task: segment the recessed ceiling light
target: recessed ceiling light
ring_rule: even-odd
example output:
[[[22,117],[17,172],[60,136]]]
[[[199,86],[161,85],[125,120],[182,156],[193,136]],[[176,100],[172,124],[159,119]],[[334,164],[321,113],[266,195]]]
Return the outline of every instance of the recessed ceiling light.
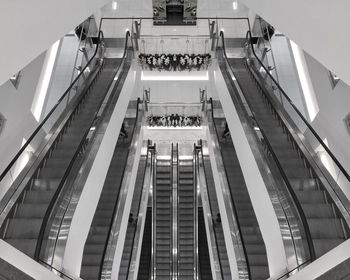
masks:
[[[234,1],[233,2],[233,10],[237,10],[238,8],[238,4],[237,0],[236,0]]]
[[[117,10],[117,3],[118,2],[114,1],[112,3],[112,8],[113,10]]]
[[[173,29],[173,31],[176,31],[176,29]]]

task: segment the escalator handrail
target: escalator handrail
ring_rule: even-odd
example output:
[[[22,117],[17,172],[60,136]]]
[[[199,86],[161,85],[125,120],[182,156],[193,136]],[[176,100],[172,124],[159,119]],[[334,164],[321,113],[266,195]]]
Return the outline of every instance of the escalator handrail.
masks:
[[[179,180],[180,176],[179,173],[180,169],[179,166],[179,155],[178,142],[176,145],[176,150],[177,156],[176,160],[177,160],[177,194],[177,204],[179,205]],[[180,237],[178,232],[177,237],[177,254],[179,254],[179,243]],[[179,209],[177,209],[177,226],[179,229]],[[177,258],[177,270],[179,266],[179,264],[178,266],[179,260],[179,258]],[[179,271],[178,270],[176,275],[178,276]]]
[[[282,177],[284,182],[286,185],[296,207],[301,219],[305,233],[310,255],[310,260],[313,261],[316,259],[316,255],[315,250],[313,243],[310,229],[307,220],[305,213],[297,196],[285,173],[283,168],[278,158],[273,149],[271,144],[268,139],[264,131],[261,126],[258,125],[258,126],[267,146],[277,166]],[[255,117],[256,116],[253,117],[256,123],[258,123]],[[294,240],[293,238],[293,242],[294,244]],[[289,230],[292,231],[292,229]]]
[[[52,270],[59,274],[60,277],[65,277],[71,280],[75,280],[74,279],[73,277],[68,275],[60,270],[47,263],[40,259],[39,258],[38,262],[45,266],[46,267],[48,267],[52,272]]]
[[[84,72],[91,63],[95,57],[99,48],[100,44],[100,39],[104,40],[103,30],[99,30],[98,38],[96,46],[94,53],[85,66],[80,72],[79,74],[73,81],[54,106],[53,107],[46,116],[40,123],[28,139],[20,149],[1,174],[0,177],[0,183],[6,175],[11,169],[14,165],[18,159],[23,153],[37,134],[39,133],[42,128],[56,109],[61,103],[69,93],[77,81],[81,78],[84,73]]]
[[[243,251],[246,262],[248,275],[248,279],[251,279],[251,273],[249,261],[245,243],[243,238],[242,231],[240,223],[237,212],[237,209],[235,203],[233,199],[233,195],[230,187],[228,187],[231,199],[234,214],[238,228],[239,235],[241,240],[242,244]],[[216,125],[214,119],[214,112],[213,99],[211,98],[210,97],[209,101],[211,105],[211,115],[218,142],[220,140]],[[228,178],[228,173],[225,164],[223,164],[225,173],[227,178]],[[222,152],[221,148],[219,148],[221,157],[223,158]]]
[[[251,49],[253,54],[259,63],[262,68],[263,66],[263,68],[271,80],[272,80],[279,90],[283,95],[294,110],[318,141],[320,145],[324,148],[327,153],[332,159],[337,166],[342,172],[349,182],[350,182],[350,176],[345,169],[332,152],[327,146],[312,126],[306,119],[296,106],[295,106],[293,102],[285,92],[279,84],[271,74],[259,58],[255,52],[253,44],[251,40],[252,36],[251,31],[247,31],[246,39],[248,40]],[[224,43],[224,35],[222,31],[221,30],[220,35],[222,34],[222,38]]]
[[[292,269],[285,273],[279,276],[276,280],[280,280],[285,277],[291,274],[296,271],[298,271],[306,265],[311,262],[311,260],[308,260],[304,261],[304,262],[293,269]]]
[[[39,261],[42,245],[44,238],[46,228],[53,210],[65,184],[67,178],[70,173],[74,163],[80,152],[85,143],[86,138],[90,131],[91,127],[97,119],[98,117],[99,110],[96,110],[95,114],[93,119],[87,128],[71,160],[70,161],[68,166],[53,196],[50,201],[45,213],[40,229],[34,255],[34,260]],[[125,59],[128,39],[130,36],[129,30],[126,34],[126,39],[125,48],[123,56],[123,59]],[[120,67],[121,67],[122,63],[120,63],[116,72],[118,72]],[[101,100],[100,105],[102,104],[103,100]],[[99,34],[103,34],[101,30]],[[57,242],[57,235],[55,242]]]
[[[203,165],[204,178],[207,186],[208,186],[207,182],[207,178],[205,166],[204,167],[203,149],[202,140],[200,140],[201,158],[201,159],[199,158],[198,154],[195,149],[194,153],[196,160],[197,161],[198,161],[196,169],[196,173],[198,173],[197,177],[199,177],[199,160],[201,160],[202,161]],[[222,264],[220,254],[221,253],[217,252],[220,268],[221,279],[225,279],[224,276],[222,269]],[[217,249],[217,251],[219,247],[216,232],[214,228],[213,228],[213,232],[215,237],[215,244]],[[213,214],[213,212],[211,204],[211,200],[208,191],[208,203],[211,214]],[[213,222],[213,227],[214,227],[215,226]],[[212,218],[213,220],[213,217]]]
[[[263,137],[278,169],[287,188],[297,209],[299,215],[304,229],[309,250],[310,260],[313,261],[316,259],[316,255],[311,233],[307,220],[305,213],[297,196],[292,186],[289,181],[287,176],[278,158],[273,149],[271,144],[268,139],[265,132],[259,124],[259,122],[253,113],[253,118],[258,126]],[[226,60],[227,58],[224,40],[224,34],[221,30],[220,35],[222,38],[223,49]],[[250,108],[252,108],[247,99],[245,100]],[[230,64],[228,63],[229,66],[233,72],[233,70]],[[213,107],[212,98],[211,100],[211,104]],[[289,230],[292,232],[292,229]],[[294,238],[293,241],[294,244]]]
[[[129,275],[130,268],[131,264],[131,260],[133,255],[132,253],[135,242],[135,236],[137,228],[137,223],[134,228],[133,236],[132,241],[131,248],[131,252],[129,257],[127,273],[126,274],[126,278],[124,279],[128,279]],[[149,159],[150,156],[151,158],[151,177],[152,175],[152,166],[153,164],[151,151],[149,148],[149,143],[147,146],[147,155],[146,162],[143,174],[145,175],[147,167],[147,163]],[[139,200],[137,211],[137,214],[139,214],[140,209],[142,201],[142,194]],[[145,177],[144,175],[142,181],[142,186],[144,185]],[[138,99],[140,99],[139,97]]]
[[[124,166],[121,178],[119,189],[115,203],[113,209],[112,217],[110,223],[108,231],[108,236],[106,242],[105,242],[101,260],[99,270],[99,278],[97,279],[102,279],[102,276],[103,268],[108,247],[114,222],[114,219],[117,213],[117,208],[119,200],[120,193],[122,182],[123,184],[123,179],[125,175],[125,171],[127,166],[127,161],[124,165]],[[141,102],[140,98],[137,99],[136,110],[136,116],[134,126],[132,132],[130,136],[131,141],[132,141],[137,123],[139,115],[139,105]],[[126,40],[125,45],[124,55],[123,57],[125,58],[128,40]],[[130,151],[129,147],[126,158],[128,159]],[[129,36],[130,36],[129,30],[128,32]]]
[[[171,225],[173,225],[174,217],[173,207],[174,203],[173,190],[172,192],[173,187],[174,173],[173,175],[174,165],[174,146],[172,142],[171,147],[171,212],[170,210],[171,216]],[[174,266],[174,260],[172,252],[171,251],[171,255],[170,259],[171,263],[170,270],[170,276],[176,272],[174,270],[173,272]],[[174,248],[174,242],[173,229],[172,227],[170,232],[171,240],[170,242],[171,246],[170,248]]]

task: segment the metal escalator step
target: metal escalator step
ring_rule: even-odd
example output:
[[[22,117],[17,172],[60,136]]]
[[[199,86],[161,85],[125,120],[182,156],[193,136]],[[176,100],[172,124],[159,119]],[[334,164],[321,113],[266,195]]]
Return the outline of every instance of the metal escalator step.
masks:
[[[308,190],[317,190],[318,188],[318,186],[317,179],[309,178],[290,178],[289,181],[292,186],[295,190],[301,190],[299,191]]]
[[[34,179],[32,185],[32,190],[44,190],[44,191],[48,190],[48,191],[52,190],[56,190],[61,180],[59,179],[46,179],[42,178],[44,179]]]
[[[96,265],[92,266],[93,265],[90,265],[82,267],[80,277],[85,280],[92,280],[97,278],[95,277],[98,277],[100,269],[100,265]]]
[[[319,204],[326,203],[326,199],[324,191],[318,190],[307,190],[303,191],[295,191],[299,199],[300,203],[305,204],[315,204],[315,203]]]
[[[313,238],[313,242],[315,250],[316,256],[319,257],[326,253],[332,249],[336,247],[345,241],[344,239],[319,239]],[[304,241],[306,247],[307,249],[307,246],[306,241]]]
[[[318,219],[327,218],[335,218],[336,216],[332,206],[332,204],[328,204],[324,203],[320,204],[315,203],[311,204],[303,204],[302,207],[307,218],[316,218],[314,219],[320,218]]]
[[[33,218],[29,219],[23,218],[11,218],[13,219],[9,219],[8,226],[6,233],[6,238],[19,239],[37,239],[39,234],[40,228],[42,223],[42,219],[40,218]]]
[[[31,219],[32,218],[38,218],[43,219],[47,208],[48,206],[47,204],[27,203],[22,203],[24,204],[19,204],[16,213],[16,217],[19,218]]]
[[[308,218],[307,220],[310,230],[312,237],[318,239],[338,239],[345,238],[344,232],[342,227],[341,220],[337,218],[328,218],[316,219]]]
[[[266,254],[249,254],[248,257],[249,265],[252,266],[264,266],[268,267],[268,262],[266,256]]]
[[[65,172],[65,168],[55,168],[45,167],[41,169],[38,178],[41,179],[58,179],[62,178],[62,177]]]
[[[262,266],[258,266],[254,265],[256,266],[250,266],[250,270],[252,279],[265,279],[269,278],[269,274],[268,267],[266,265]]]
[[[84,254],[84,258],[82,260],[82,266],[99,266],[101,261],[100,259],[100,255],[98,254]]]
[[[26,191],[24,199],[24,203],[35,204],[49,204],[49,203],[51,200],[54,193],[54,191],[46,191],[32,190],[30,191]]]

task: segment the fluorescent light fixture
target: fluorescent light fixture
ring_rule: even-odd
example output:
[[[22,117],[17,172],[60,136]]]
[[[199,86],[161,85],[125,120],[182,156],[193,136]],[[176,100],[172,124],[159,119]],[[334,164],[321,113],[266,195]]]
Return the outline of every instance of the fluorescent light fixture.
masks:
[[[290,40],[292,50],[295,61],[298,74],[306,104],[310,120],[312,122],[316,116],[319,110],[317,102],[311,81],[309,75],[304,55],[302,51],[294,42]]]
[[[51,78],[54,65],[58,51],[59,44],[60,40],[57,40],[47,52],[42,70],[36,91],[35,97],[33,103],[31,110],[36,120],[39,122],[42,111],[47,92]]]
[[[337,180],[336,175],[335,169],[332,161],[328,154],[320,144],[319,147],[315,150],[317,151],[318,149],[318,153],[320,157],[321,161],[325,167],[335,180]],[[329,148],[327,139],[324,139],[323,141],[326,145]]]
[[[237,10],[238,8],[238,4],[237,0],[236,0],[234,1],[233,2],[233,10]]]
[[[113,1],[112,4],[112,8],[113,10],[117,10],[117,1]]]
[[[256,131],[260,131],[260,128],[256,126],[254,126],[254,130]]]
[[[30,158],[30,156],[33,152],[34,151],[31,145],[28,145],[20,157],[18,162],[17,162],[14,174],[14,178],[16,178],[27,164]],[[24,138],[22,139],[21,148],[25,144],[27,140]]]
[[[90,129],[90,131],[95,131],[96,129],[95,125],[94,127],[93,125]]]
[[[190,73],[186,71],[182,72],[159,72],[155,73],[155,71],[150,71],[144,72],[146,71],[141,71],[141,80],[144,81],[207,81],[209,80],[209,76],[208,71],[202,71],[190,72]]]

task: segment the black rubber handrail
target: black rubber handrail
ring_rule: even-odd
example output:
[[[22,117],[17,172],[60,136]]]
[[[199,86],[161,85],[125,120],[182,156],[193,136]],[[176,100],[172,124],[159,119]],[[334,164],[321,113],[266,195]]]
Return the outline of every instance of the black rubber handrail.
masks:
[[[60,270],[47,263],[40,259],[37,261],[45,266],[50,268],[50,270],[53,270],[57,272],[55,273],[58,273],[61,278],[62,276],[71,280],[75,280],[74,279],[73,277],[68,275]]]
[[[313,261],[316,259],[316,255],[313,242],[311,232],[307,220],[306,216],[299,200],[293,188],[290,183],[288,178],[284,170],[267,137],[264,131],[260,125],[253,112],[253,118],[257,124],[271,154],[278,169],[289,192],[296,207],[302,223],[305,232],[306,238],[308,244],[310,257],[311,261]],[[226,61],[227,57],[225,48],[224,35],[221,30],[220,35],[222,38],[223,50]],[[250,103],[246,97],[245,99],[251,109],[252,107]],[[232,72],[233,72],[231,65],[227,62]],[[242,95],[245,95],[244,91]],[[290,229],[291,233],[293,231]]]
[[[147,169],[147,163],[150,156],[151,158],[151,172],[152,170],[153,161],[152,157],[153,157],[152,153],[149,148],[150,146],[150,140],[148,140],[147,150],[147,154],[146,163],[144,170],[144,174],[142,182],[142,186],[144,185],[146,169]],[[137,228],[137,224],[136,223],[135,228],[133,234],[134,236],[132,240],[131,248],[131,252],[129,258],[128,267],[126,277],[125,279],[128,279],[130,269],[133,250],[133,249],[135,242],[135,236]],[[140,209],[142,200],[142,193],[139,201],[137,213],[139,214]],[[152,171],[150,175],[152,176]],[[147,209],[146,210],[147,212]]]
[[[289,192],[292,197],[294,203],[300,216],[305,232],[307,243],[309,248],[310,258],[312,262],[316,259],[316,255],[313,243],[312,238],[311,232],[308,224],[306,216],[299,200],[292,186],[289,181],[287,176],[284,171],[282,166],[269,141],[264,131],[261,126],[258,125],[258,126],[267,146],[282,177],[284,182],[286,185]],[[256,123],[258,123],[255,117],[253,117]],[[292,229],[290,229],[291,233],[292,235]],[[294,243],[294,238],[293,240],[293,245]]]
[[[244,254],[246,261],[248,274],[248,278],[251,279],[251,273],[248,256],[246,249],[246,246],[243,238],[242,231],[240,223],[237,212],[237,209],[235,203],[233,199],[233,195],[230,187],[229,186],[229,190],[233,208],[234,215],[236,220],[239,231],[239,235],[241,240]],[[214,127],[218,142],[219,142],[220,137],[218,133],[216,125],[214,119],[214,112],[213,99],[211,98],[210,97],[209,101],[211,105],[211,114]],[[225,164],[223,164],[225,173],[227,178],[228,178],[228,172],[226,167]],[[223,158],[222,151],[220,147],[220,154],[223,160]]]
[[[34,260],[39,261],[41,249],[43,241],[46,228],[49,221],[50,216],[58,198],[62,190],[68,176],[72,168],[74,163],[80,152],[85,142],[87,136],[90,130],[90,128],[94,121],[98,113],[96,112],[92,122],[88,127],[83,136],[71,160],[52,198],[51,199],[47,209],[46,209],[44,217],[40,228],[35,251],[34,256]],[[64,94],[60,99],[53,109],[55,109],[63,99],[66,94],[68,94],[69,90],[64,93]],[[69,88],[71,88],[74,83],[79,76],[72,83]],[[96,47],[95,53],[96,55],[99,44]],[[79,104],[77,104],[74,110],[76,109]],[[53,112],[52,109],[49,114]],[[50,116],[48,115],[45,120]],[[98,34],[103,34],[102,32]],[[87,67],[89,63],[85,66]]]
[[[113,229],[114,219],[117,213],[117,208],[119,200],[121,188],[125,174],[126,167],[127,165],[127,161],[124,166],[121,178],[122,178],[120,184],[119,189],[115,203],[113,209],[112,218],[109,227],[108,232],[108,236],[104,246],[103,252],[99,269],[99,278],[97,279],[102,279],[103,266],[104,264],[108,246],[112,230]],[[139,114],[139,110],[140,98],[138,98],[137,101],[137,106],[136,117],[133,129],[131,135],[130,134],[131,140],[130,144],[131,143],[133,138]],[[128,150],[126,159],[128,160],[129,155],[130,151],[130,147]],[[126,44],[127,46],[127,41]]]
[[[44,238],[45,232],[47,226],[53,210],[59,197],[60,196],[67,179],[76,160],[84,144],[91,127],[97,119],[99,110],[97,109],[91,122],[87,128],[71,160],[70,161],[68,166],[53,196],[51,199],[47,209],[46,210],[40,229],[38,238],[34,255],[34,259],[38,261],[40,258],[41,249]],[[127,42],[130,34],[128,31],[126,34],[126,39],[125,50],[123,56],[124,59],[126,55]],[[103,102],[103,98],[98,107],[99,109]],[[95,54],[97,52],[98,46],[96,46]],[[73,111],[80,105],[78,103]],[[121,67],[122,63],[118,67],[117,73],[120,67]],[[56,245],[58,236],[56,237],[55,244]],[[99,34],[103,34],[101,30]]]
[[[198,161],[197,164],[198,166],[195,166],[196,169],[198,169],[198,174],[199,172],[199,160],[201,160],[203,164],[203,170],[207,188],[208,188],[206,170],[204,164],[203,148],[202,141],[201,139],[200,141],[201,159],[199,157],[195,150],[195,153],[196,161]],[[222,264],[220,255],[218,242],[216,232],[214,228],[213,229],[213,231],[215,239],[215,243],[217,250],[218,257],[220,268],[221,279],[224,279],[224,275],[222,269]],[[208,197],[208,203],[211,214],[213,214],[213,212],[211,204],[211,200],[209,195],[209,191],[207,189]],[[213,222],[213,228],[215,226]],[[213,215],[212,218],[213,220]]]
[[[295,106],[293,102],[275,79],[256,54],[254,48],[253,44],[251,40],[252,38],[251,31],[247,31],[246,39],[247,39],[251,48],[253,54],[259,63],[261,67],[265,70],[266,73],[285,98],[287,101],[292,107],[297,114],[312,133],[328,154],[332,159],[337,166],[342,172],[349,182],[350,182],[350,176],[342,165],[331,151],[323,141],[322,139],[315,130],[312,126],[306,119],[296,106]],[[224,34],[221,30],[220,35],[220,37],[221,35],[224,43]]]
[[[288,272],[285,273],[278,277],[276,280],[280,280],[285,277],[290,275],[291,274],[296,271],[298,271],[307,264],[311,262],[312,261],[308,260],[304,262],[293,269],[288,271]]]
[[[39,132],[50,117],[68,94],[75,84],[82,76],[87,68],[93,60],[95,57],[99,48],[100,38],[104,39],[103,32],[99,31],[97,44],[93,55],[89,60],[85,66],[80,72],[79,74],[73,81],[57,102],[42,121],[41,122],[28,139],[7,166],[1,174],[0,177],[0,183],[14,165],[18,159],[23,153],[30,143]]]

